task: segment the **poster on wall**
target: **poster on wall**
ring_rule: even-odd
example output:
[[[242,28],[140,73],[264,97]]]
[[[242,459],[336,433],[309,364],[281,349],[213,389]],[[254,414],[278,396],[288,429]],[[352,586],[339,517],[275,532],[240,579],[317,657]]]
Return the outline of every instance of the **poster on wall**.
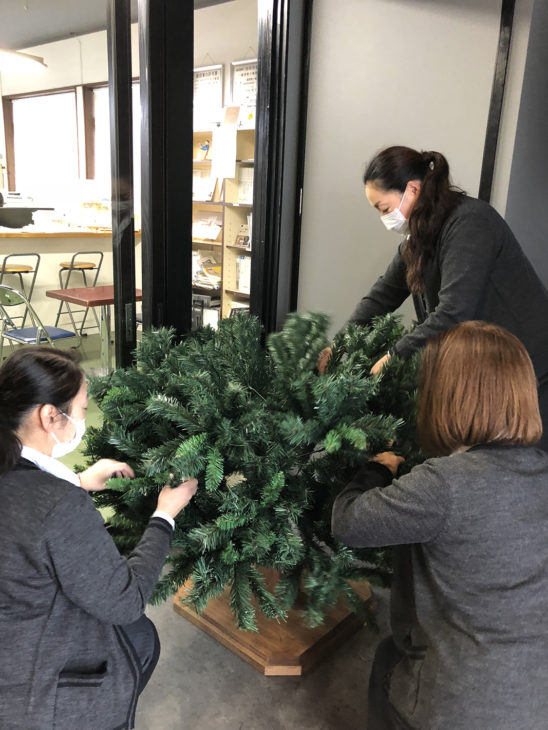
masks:
[[[234,61],[231,65],[231,79],[232,105],[240,107],[239,127],[254,128],[255,122],[258,77],[257,70],[257,59],[241,61]]]
[[[200,67],[194,69],[194,91],[193,95],[194,115],[194,130],[207,130],[211,129],[219,122],[223,105],[223,64]]]

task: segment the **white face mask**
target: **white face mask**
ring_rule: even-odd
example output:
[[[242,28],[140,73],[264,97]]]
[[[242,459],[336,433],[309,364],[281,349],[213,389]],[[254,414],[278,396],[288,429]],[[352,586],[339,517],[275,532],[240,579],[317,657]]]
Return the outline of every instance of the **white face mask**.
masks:
[[[51,456],[57,459],[61,458],[76,449],[80,443],[82,439],[86,429],[85,419],[77,420],[74,419],[67,414],[61,411],[58,411],[76,426],[74,427],[76,428],[74,437],[69,442],[60,442],[56,435],[51,431],[51,435],[56,442],[53,446]]]
[[[406,233],[407,231],[408,221],[402,213],[400,209],[405,196],[405,190],[401,200],[399,206],[387,214],[381,216],[381,220],[388,230],[392,230],[398,233]]]

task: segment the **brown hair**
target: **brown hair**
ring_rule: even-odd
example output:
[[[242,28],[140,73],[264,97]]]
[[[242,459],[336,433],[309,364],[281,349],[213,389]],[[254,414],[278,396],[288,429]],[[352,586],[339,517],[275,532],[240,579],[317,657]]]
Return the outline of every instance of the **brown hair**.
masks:
[[[491,442],[530,445],[538,442],[542,434],[542,424],[539,411],[536,378],[530,358],[524,346],[513,334],[498,326],[478,321],[462,322],[454,328],[430,339],[424,349],[421,362],[417,424],[421,445],[426,454],[447,455],[462,447]]]
[[[409,289],[413,294],[424,291],[423,266],[434,256],[440,232],[449,215],[457,207],[465,192],[451,184],[447,159],[440,153],[435,151],[419,151],[403,146],[392,146],[379,152],[369,163],[363,177],[363,183],[371,182],[384,191],[395,190],[403,194],[409,181],[418,179],[421,183],[421,191],[409,218],[409,235],[402,248],[402,254],[406,267],[406,279]]]

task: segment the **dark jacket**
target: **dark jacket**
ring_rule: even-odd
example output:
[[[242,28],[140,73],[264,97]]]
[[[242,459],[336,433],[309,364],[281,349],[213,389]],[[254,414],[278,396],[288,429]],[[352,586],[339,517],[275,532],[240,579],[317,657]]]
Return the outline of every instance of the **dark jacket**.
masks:
[[[546,730],[548,719],[548,454],[531,447],[487,445],[448,457],[429,460],[393,482],[388,468],[374,462],[364,468],[342,492],[333,505],[332,534],[343,543],[356,547],[398,545],[392,590],[391,621],[394,640],[402,655],[389,680],[389,700],[404,720],[418,730]]]
[[[508,226],[498,213],[486,203],[469,197],[465,197],[448,218],[440,233],[434,258],[426,264],[424,273],[425,291],[423,296],[413,296],[419,324],[414,331],[397,342],[394,349],[396,354],[407,357],[424,346],[429,337],[468,320],[483,320],[506,328],[521,340],[529,352],[539,379],[548,374],[548,331],[546,324],[548,313],[548,292],[541,282]],[[387,313],[395,310],[411,295],[406,283],[406,268],[400,253],[401,245],[383,277],[379,278],[370,291],[360,302],[349,320],[360,324],[367,324],[373,316]]]
[[[132,727],[139,670],[138,661],[119,626],[140,619],[157,580],[170,546],[172,529],[162,518],[152,518],[138,545],[128,558],[121,557],[89,495],[83,489],[38,469],[34,464],[22,459],[18,467],[0,477],[0,729],[5,730],[122,730]]]

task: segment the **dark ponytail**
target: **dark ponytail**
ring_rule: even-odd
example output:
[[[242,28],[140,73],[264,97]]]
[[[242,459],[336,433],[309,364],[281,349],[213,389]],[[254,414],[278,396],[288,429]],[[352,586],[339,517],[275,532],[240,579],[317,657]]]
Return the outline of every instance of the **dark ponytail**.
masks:
[[[364,185],[370,181],[384,191],[397,190],[403,194],[409,180],[420,180],[421,190],[409,219],[409,235],[403,247],[402,253],[407,271],[406,279],[410,291],[414,293],[422,292],[424,288],[423,272],[425,263],[433,257],[440,231],[447,218],[458,204],[464,192],[450,183],[449,168],[446,158],[440,153],[433,151],[419,152],[410,148],[401,146],[392,146],[378,153],[368,165],[363,178]]]
[[[50,404],[63,411],[69,411],[71,403],[82,385],[83,375],[79,365],[80,356],[74,351],[54,349],[50,347],[30,346],[14,352],[5,361],[0,368],[0,474],[13,469],[19,460],[21,445],[16,433],[32,409],[43,404]]]

